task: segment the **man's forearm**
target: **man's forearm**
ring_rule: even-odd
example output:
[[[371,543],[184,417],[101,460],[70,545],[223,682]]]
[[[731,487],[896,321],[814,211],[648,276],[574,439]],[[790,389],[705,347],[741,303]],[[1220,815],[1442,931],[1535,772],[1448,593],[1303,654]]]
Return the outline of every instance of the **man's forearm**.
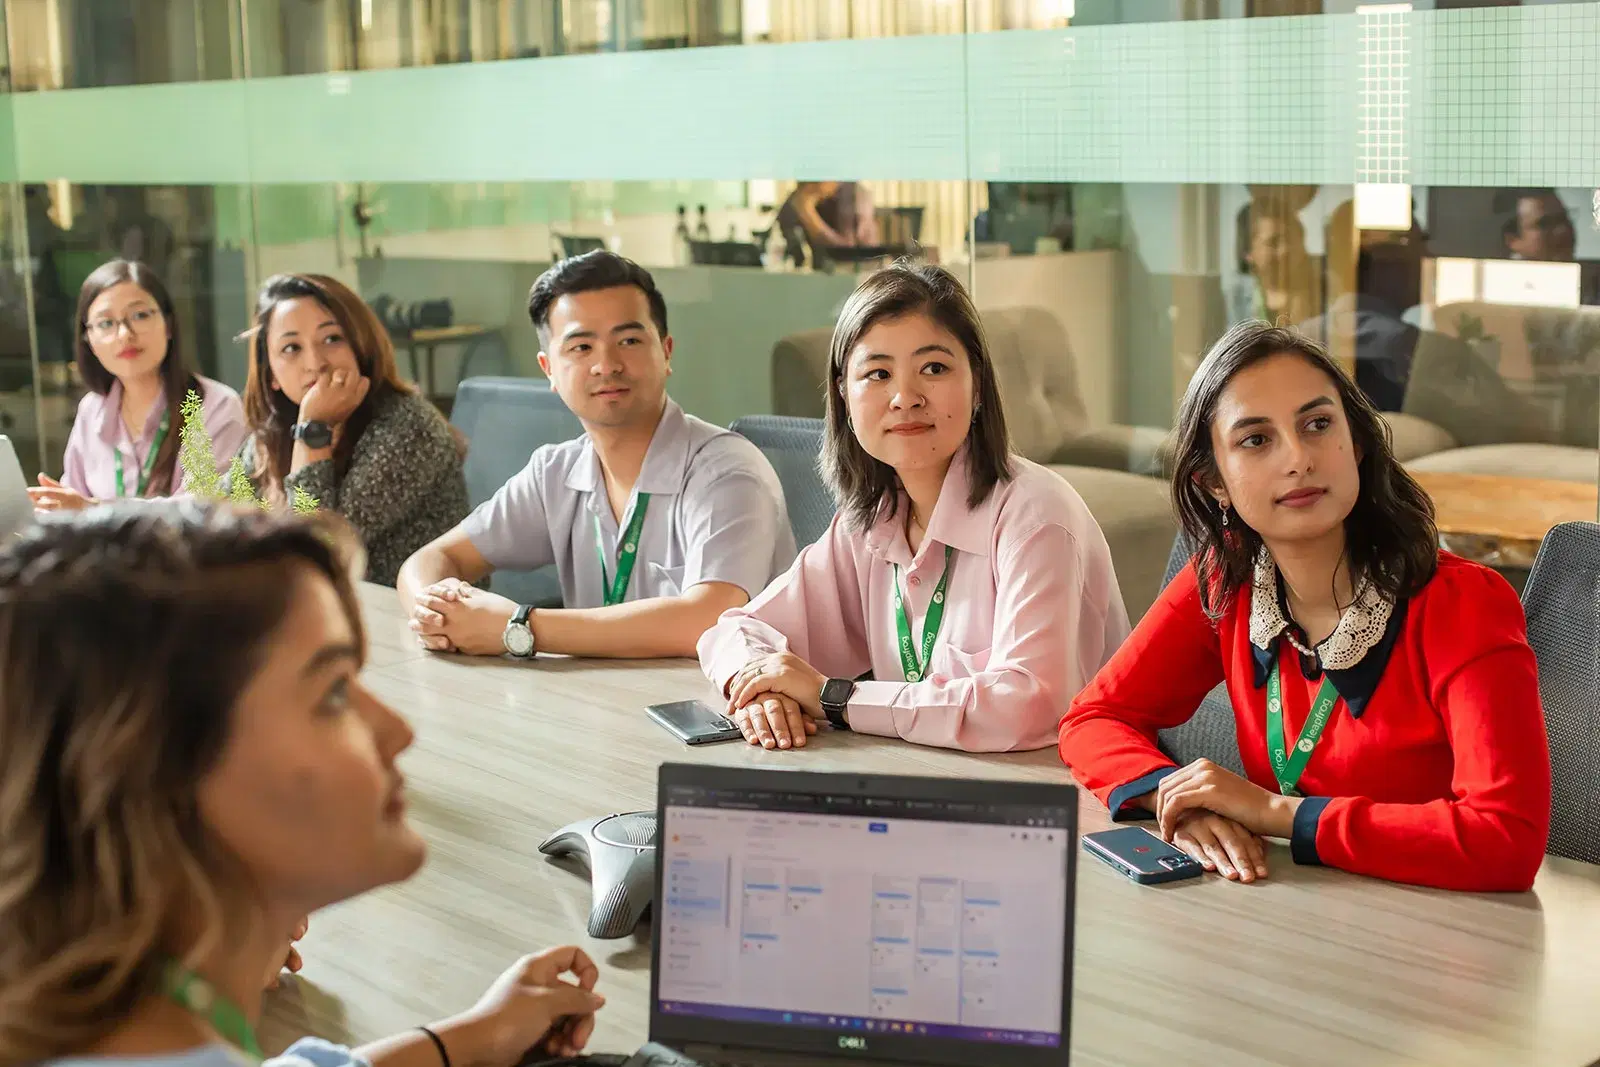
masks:
[[[463,578],[467,577],[444,550],[431,546],[426,546],[412,555],[403,565],[397,577],[396,587],[402,603],[408,610],[420,592],[427,587],[450,577]]]
[[[606,607],[579,609],[535,609],[530,621],[538,651],[582,657],[644,658],[695,657],[697,641],[731,603],[675,597],[657,597]]]

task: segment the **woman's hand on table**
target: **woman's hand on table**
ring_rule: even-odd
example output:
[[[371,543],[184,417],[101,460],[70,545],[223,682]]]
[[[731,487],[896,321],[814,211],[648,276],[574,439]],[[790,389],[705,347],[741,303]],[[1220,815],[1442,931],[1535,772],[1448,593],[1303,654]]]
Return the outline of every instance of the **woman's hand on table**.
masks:
[[[730,714],[750,704],[761,694],[775,694],[787,697],[805,713],[815,719],[823,718],[820,699],[827,678],[801,658],[789,652],[778,652],[755,657],[734,675],[727,685]]]
[[[819,697],[826,678],[803,659],[789,652],[778,652],[755,657],[732,677],[727,686],[729,701],[728,714],[740,727],[749,742],[769,749],[803,747],[807,737],[815,733],[823,713]]]
[[[41,512],[82,510],[98,502],[86,497],[45,474],[41,473],[39,477],[39,485],[35,487],[28,487],[27,491],[35,510]]]
[[[805,746],[807,737],[818,732],[818,721],[809,715],[790,697],[775,693],[762,693],[745,705],[732,712],[731,717],[749,743],[769,749],[785,749]]]
[[[1170,841],[1182,816],[1193,811],[1207,811],[1229,819],[1255,835],[1288,838],[1293,834],[1293,819],[1299,800],[1271,792],[1207,759],[1199,759],[1163,778],[1155,791],[1151,808],[1156,816],[1162,837]]]
[[[1268,876],[1263,840],[1232,820],[1207,811],[1191,811],[1180,817],[1177,826],[1168,841],[1199,862],[1208,870],[1216,872],[1231,880],[1249,883]]]
[[[458,1067],[513,1067],[534,1050],[539,1058],[560,1058],[580,1055],[594,1031],[594,1013],[606,1003],[603,997],[593,992],[599,976],[598,967],[581,949],[565,945],[525,957],[501,975],[471,1010],[434,1027],[450,1052],[450,1062]]]

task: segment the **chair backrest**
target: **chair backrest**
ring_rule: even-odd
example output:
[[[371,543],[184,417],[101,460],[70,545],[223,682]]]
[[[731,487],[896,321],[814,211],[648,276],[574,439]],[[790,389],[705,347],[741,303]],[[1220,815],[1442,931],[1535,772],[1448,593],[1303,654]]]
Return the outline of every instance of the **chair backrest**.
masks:
[[[1057,315],[1037,307],[985,308],[980,315],[1013,446],[1022,456],[1049,465],[1065,445],[1090,429],[1090,421],[1078,378],[1077,366],[1066,331]],[[833,329],[822,327],[785,336],[776,343],[771,356],[775,411],[788,416],[817,417],[824,411],[824,389],[829,376],[829,352]]]
[[[730,427],[761,449],[775,469],[783,488],[788,512],[798,548],[802,548],[820,538],[832,521],[836,508],[832,495],[823,481],[818,465],[823,439],[822,420],[771,415],[753,415],[739,418]]]
[[[1553,792],[1552,818],[1547,853],[1592,863],[1600,863],[1600,723],[1600,524],[1573,521],[1556,526],[1545,536],[1522,594],[1529,639],[1537,658],[1540,690],[1550,750]]]
[[[500,377],[472,377],[458,385],[450,422],[468,438],[470,446],[464,466],[470,504],[475,507],[491,497],[499,488],[526,465],[533,451],[542,446],[572,439],[583,434],[582,425],[543,379]],[[516,601],[541,606],[559,606],[561,599],[559,582],[552,566],[533,572],[497,571],[491,579],[490,588]]]
[[[1225,685],[1219,685],[1204,697],[1194,715],[1183,725],[1159,733],[1160,745],[1175,762],[1184,765],[1201,758],[1207,758],[1242,777],[1245,773],[1239,753],[1235,716]],[[1163,582],[1163,588],[1188,563],[1194,550],[1181,529],[1174,541]]]

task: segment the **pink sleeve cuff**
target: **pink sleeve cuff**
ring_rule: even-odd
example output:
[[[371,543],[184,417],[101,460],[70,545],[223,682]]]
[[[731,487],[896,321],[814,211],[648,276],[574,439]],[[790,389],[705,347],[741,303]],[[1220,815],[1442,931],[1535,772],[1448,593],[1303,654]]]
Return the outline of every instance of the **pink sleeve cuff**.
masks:
[[[895,701],[908,683],[888,681],[864,681],[858,683],[849,703],[847,714],[851,729],[857,732],[886,736],[899,736],[894,717]]]
[[[704,673],[720,693],[724,693],[730,679],[751,659],[787,648],[787,643],[782,636],[764,624],[748,616],[733,614],[726,615],[700,638],[698,650]]]

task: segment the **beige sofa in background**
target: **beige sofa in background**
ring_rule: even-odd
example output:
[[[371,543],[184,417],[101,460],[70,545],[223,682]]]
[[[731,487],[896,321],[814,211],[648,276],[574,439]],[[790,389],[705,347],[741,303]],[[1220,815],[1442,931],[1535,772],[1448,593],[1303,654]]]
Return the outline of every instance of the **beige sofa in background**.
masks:
[[[1581,370],[1566,382],[1546,382],[1543,389],[1530,384],[1536,375],[1531,344],[1547,335],[1570,339],[1575,350],[1568,355],[1573,368],[1594,367],[1600,351],[1588,351],[1600,344],[1600,308],[1539,308],[1481,304],[1449,304],[1434,311],[1441,330],[1458,330],[1466,319],[1474,320],[1496,339],[1500,365],[1493,366],[1462,340],[1442,332],[1423,331],[1415,352],[1401,419],[1408,425],[1396,428],[1397,451],[1408,466],[1418,471],[1467,473],[1594,483],[1600,474],[1596,404],[1600,381],[1593,370]],[[1532,397],[1542,390],[1555,400],[1542,406]]]
[[[1130,619],[1137,622],[1157,596],[1177,527],[1167,482],[1153,475],[1166,431],[1157,428],[1120,425],[1089,426],[1077,384],[1077,367],[1058,319],[1040,308],[985,310],[981,314],[1014,447],[1023,456],[1050,467],[1074,486],[1098,521],[1107,538]],[[816,329],[782,338],[772,355],[774,410],[776,414],[821,418],[831,329]]]

